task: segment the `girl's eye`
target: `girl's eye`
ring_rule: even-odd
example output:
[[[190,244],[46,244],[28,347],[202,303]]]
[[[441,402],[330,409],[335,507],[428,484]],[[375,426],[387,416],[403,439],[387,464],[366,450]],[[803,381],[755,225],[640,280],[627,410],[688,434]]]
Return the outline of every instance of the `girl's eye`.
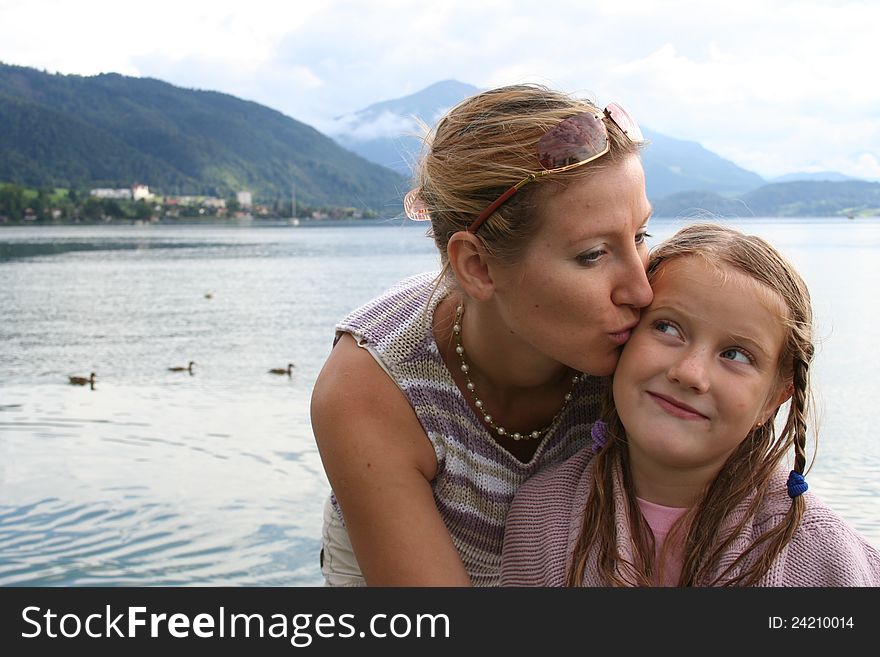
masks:
[[[647,239],[653,236],[646,231],[642,231],[637,233],[635,237],[635,242],[638,246],[644,243],[648,240]]]
[[[661,320],[654,323],[654,329],[660,333],[661,333],[675,337],[681,337],[681,333],[675,325],[667,321]]]
[[[750,364],[754,362],[753,359],[749,353],[739,348],[730,348],[721,352],[721,358],[746,364]]]

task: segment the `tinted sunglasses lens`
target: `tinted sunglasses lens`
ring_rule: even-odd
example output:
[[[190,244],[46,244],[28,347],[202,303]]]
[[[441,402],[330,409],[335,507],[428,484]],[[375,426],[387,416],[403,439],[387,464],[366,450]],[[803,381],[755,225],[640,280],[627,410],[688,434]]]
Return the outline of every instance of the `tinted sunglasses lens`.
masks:
[[[537,148],[539,162],[544,169],[555,169],[585,161],[602,152],[608,145],[606,129],[600,116],[589,113],[583,113],[571,117],[559,123],[541,138]]]
[[[606,114],[628,137],[632,142],[641,142],[645,140],[642,132],[635,120],[626,110],[616,103],[610,103],[605,109]]]

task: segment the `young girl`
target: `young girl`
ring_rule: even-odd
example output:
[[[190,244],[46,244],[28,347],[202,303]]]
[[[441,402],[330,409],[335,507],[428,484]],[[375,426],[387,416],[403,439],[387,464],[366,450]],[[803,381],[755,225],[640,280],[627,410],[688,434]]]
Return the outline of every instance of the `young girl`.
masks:
[[[811,306],[807,287],[792,266],[764,240],[721,226],[705,224],[686,227],[652,252],[647,273],[655,295],[624,349],[612,382],[613,402],[603,421],[593,426],[593,444],[567,461],[536,475],[519,489],[508,516],[503,547],[501,585],[516,586],[880,586],[880,554],[806,488],[804,477],[810,364],[813,354]],[[778,433],[775,421],[780,405],[789,400],[788,413]],[[793,456],[793,467],[782,465]]]

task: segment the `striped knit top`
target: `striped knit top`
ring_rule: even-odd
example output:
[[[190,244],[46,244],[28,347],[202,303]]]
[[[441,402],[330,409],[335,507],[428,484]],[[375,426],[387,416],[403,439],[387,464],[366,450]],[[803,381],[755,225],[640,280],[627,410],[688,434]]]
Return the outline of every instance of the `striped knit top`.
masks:
[[[524,464],[499,445],[473,412],[447,369],[437,346],[432,330],[434,311],[447,292],[442,286],[434,292],[437,273],[427,273],[405,279],[376,299],[355,311],[336,326],[338,331],[351,333],[361,345],[369,350],[410,402],[435,452],[438,464],[436,477],[431,483],[436,504],[473,584],[477,586],[493,586],[499,583],[501,550],[507,513],[515,492],[526,479],[548,465],[563,461],[589,442],[591,424],[598,416],[608,382],[607,378],[583,377],[573,391],[572,400],[544,435],[532,459]]]

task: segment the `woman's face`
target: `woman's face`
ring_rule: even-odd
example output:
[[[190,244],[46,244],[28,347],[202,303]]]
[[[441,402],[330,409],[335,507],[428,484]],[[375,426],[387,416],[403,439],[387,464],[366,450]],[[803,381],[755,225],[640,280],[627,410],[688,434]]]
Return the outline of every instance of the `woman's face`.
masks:
[[[592,175],[561,188],[545,183],[547,191],[536,194],[537,207],[534,220],[541,223],[520,260],[515,265],[497,268],[493,273],[500,311],[509,330],[544,354],[579,371],[594,375],[608,375],[614,371],[623,345],[639,319],[639,309],[651,303],[652,293],[645,272],[647,257],[646,229],[651,210],[645,191],[644,173],[638,155],[630,155],[608,168],[596,170]]]

